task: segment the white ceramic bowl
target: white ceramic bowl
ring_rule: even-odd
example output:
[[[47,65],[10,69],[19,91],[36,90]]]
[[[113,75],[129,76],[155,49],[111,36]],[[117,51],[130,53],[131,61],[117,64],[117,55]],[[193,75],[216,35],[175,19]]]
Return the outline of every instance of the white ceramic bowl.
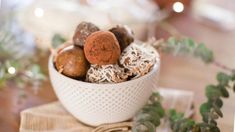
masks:
[[[49,62],[49,69],[50,79],[53,86],[55,92],[57,96],[65,108],[74,116],[79,120],[86,124],[93,126],[97,126],[101,124],[119,122],[127,120],[131,118],[145,105],[152,93],[152,91],[155,86],[157,82],[157,77],[159,69],[159,64],[155,65],[151,71],[147,74],[139,78],[132,80],[124,82],[113,84],[99,84],[89,83],[72,79],[61,74],[54,68],[52,61],[52,57],[50,57]]]

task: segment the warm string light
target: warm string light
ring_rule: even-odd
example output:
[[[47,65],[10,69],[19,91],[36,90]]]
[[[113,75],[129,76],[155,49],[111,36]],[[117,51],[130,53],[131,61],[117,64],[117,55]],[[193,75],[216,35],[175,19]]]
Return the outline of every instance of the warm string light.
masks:
[[[35,16],[39,18],[43,17],[44,15],[44,10],[41,8],[35,8],[34,13]]]
[[[12,67],[12,66],[8,68],[8,73],[11,74],[15,74],[16,72],[16,71],[15,67]]]
[[[184,7],[183,3],[179,2],[175,2],[173,5],[173,7],[172,7],[175,12],[180,13],[184,11]]]

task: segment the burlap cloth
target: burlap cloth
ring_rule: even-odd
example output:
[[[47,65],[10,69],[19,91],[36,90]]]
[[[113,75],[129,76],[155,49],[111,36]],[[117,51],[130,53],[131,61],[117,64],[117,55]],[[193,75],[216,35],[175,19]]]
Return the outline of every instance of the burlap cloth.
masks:
[[[106,124],[99,126],[95,128],[84,124],[80,122],[76,119],[64,109],[64,107],[59,103],[61,102],[54,102],[52,103],[51,103],[36,107],[27,109],[21,112],[21,117],[20,132],[46,132],[44,131],[51,132],[127,132],[131,131],[132,122],[130,121],[112,124]],[[174,108],[182,112],[186,112],[188,117],[189,116],[193,113],[191,107],[193,99],[193,93],[191,92],[183,91],[168,89],[160,89],[159,91],[163,97],[164,99],[163,103],[164,107],[169,108]],[[161,127],[157,129],[167,131],[167,129],[162,127],[161,129]]]

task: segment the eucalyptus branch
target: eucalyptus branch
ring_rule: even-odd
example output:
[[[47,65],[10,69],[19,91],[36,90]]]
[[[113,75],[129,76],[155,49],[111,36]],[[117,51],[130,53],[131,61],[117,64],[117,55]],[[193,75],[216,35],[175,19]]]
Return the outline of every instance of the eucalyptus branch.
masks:
[[[213,62],[213,66],[214,65],[218,67],[227,71],[232,72],[234,73],[235,71],[235,69],[233,69],[221,63],[216,61],[215,59]]]
[[[221,68],[230,72],[230,75],[227,74],[220,71],[217,75],[218,84],[212,85],[208,85],[205,90],[206,92],[207,102],[203,103],[200,107],[200,111],[202,118],[202,122],[196,122],[188,118],[184,118],[183,113],[178,113],[174,110],[169,110],[166,115],[170,121],[170,124],[173,132],[186,132],[190,131],[195,132],[218,132],[220,131],[217,125],[216,119],[224,117],[221,109],[223,105],[221,98],[229,98],[229,93],[227,88],[232,88],[235,93],[235,75],[234,70],[227,67],[215,61],[212,51],[207,48],[203,43],[197,43],[189,38],[179,38],[171,37],[165,41],[163,39],[156,41],[152,40],[148,42],[161,52],[170,53],[174,55],[188,55],[200,58],[203,62],[213,64]],[[157,115],[154,118],[160,119]],[[144,121],[141,121],[143,125]],[[155,125],[156,128],[159,125]]]
[[[161,97],[159,93],[153,93],[153,94],[150,98],[149,102],[148,103],[137,115],[134,119],[134,125],[132,129],[132,132],[155,132],[156,130],[156,126],[159,126],[160,124],[160,120],[165,116],[165,112],[161,104]]]
[[[175,36],[173,37],[177,39],[182,39],[187,38],[187,37],[178,31],[175,27],[170,24],[166,22],[163,22],[159,23],[159,26],[164,30],[170,34],[171,36]],[[216,60],[213,60],[213,63],[211,64],[215,65],[215,66],[227,71],[231,72],[235,72],[235,69],[233,69],[223,64]],[[158,44],[162,45],[160,47],[164,46],[162,47],[164,47],[165,44],[162,44],[163,41],[160,43],[157,44],[160,45]],[[157,48],[158,50],[158,47]]]

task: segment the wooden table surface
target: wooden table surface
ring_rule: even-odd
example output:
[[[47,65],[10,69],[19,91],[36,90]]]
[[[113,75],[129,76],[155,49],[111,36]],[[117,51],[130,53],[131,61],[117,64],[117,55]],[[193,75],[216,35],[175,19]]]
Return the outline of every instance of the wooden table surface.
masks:
[[[216,81],[215,78],[216,72],[222,70],[212,65],[205,65],[199,60],[187,57],[176,57],[168,55],[161,55],[162,59],[161,72],[160,76],[159,85],[163,87],[174,88],[179,89],[190,90],[195,92],[195,105],[197,110],[199,105],[205,100],[204,91],[205,86],[210,83],[214,83]],[[167,20],[167,21],[176,27],[180,32],[193,38],[198,41],[207,43],[205,44],[214,51],[216,59],[222,63],[230,67],[235,68],[235,31],[227,32],[221,31],[217,29],[209,27],[196,21],[189,13],[175,16]],[[30,88],[26,88],[27,99],[19,101],[18,96],[19,90],[12,85],[0,91],[0,132],[13,132],[18,131],[20,120],[20,112],[24,109],[43,104],[51,102],[57,100],[49,81],[46,81],[43,85],[38,94],[34,94],[34,93]],[[233,120],[235,109],[235,94],[231,94],[231,97],[225,101],[223,109],[224,118],[219,120],[219,124],[221,128],[222,132],[233,132]],[[200,120],[199,112],[196,110],[195,119]],[[45,59],[41,63],[46,67],[47,60]],[[161,33],[157,33],[157,37],[161,36]]]

